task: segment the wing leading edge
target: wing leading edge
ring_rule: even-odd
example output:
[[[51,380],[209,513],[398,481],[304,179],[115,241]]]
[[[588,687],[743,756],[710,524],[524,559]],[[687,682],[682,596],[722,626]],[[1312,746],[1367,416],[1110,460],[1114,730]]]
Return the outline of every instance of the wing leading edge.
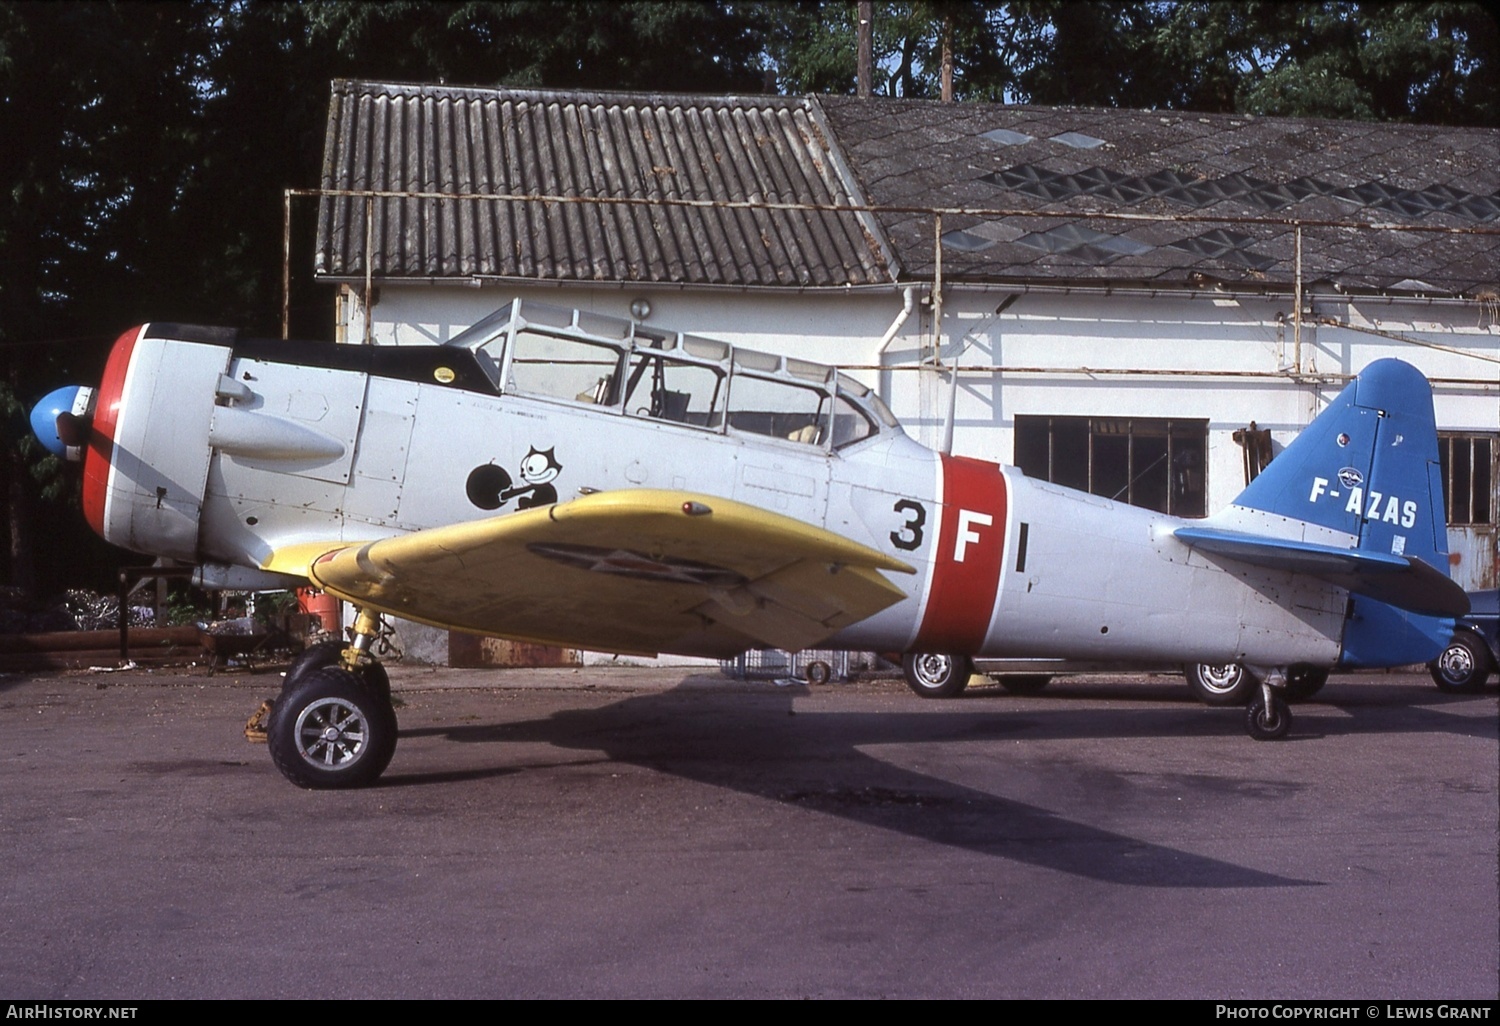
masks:
[[[802,649],[901,600],[906,594],[879,571],[914,572],[907,564],[820,528],[728,499],[646,489],[599,493],[560,504],[327,551],[311,561],[307,574],[316,585],[345,600],[428,624],[548,644],[641,654],[669,653],[723,657],[757,646]]]
[[[1173,532],[1178,539],[1199,550],[1271,569],[1304,574],[1397,608],[1424,615],[1458,617],[1469,612],[1469,601],[1462,588],[1440,571],[1418,558],[1355,549],[1349,549],[1212,528],[1184,527]]]

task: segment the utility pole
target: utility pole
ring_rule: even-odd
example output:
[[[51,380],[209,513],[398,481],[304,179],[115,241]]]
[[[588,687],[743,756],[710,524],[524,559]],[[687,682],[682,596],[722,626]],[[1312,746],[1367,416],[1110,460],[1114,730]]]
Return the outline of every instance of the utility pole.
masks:
[[[953,102],[953,61],[952,44],[953,18],[951,12],[945,12],[942,19],[941,36],[941,102]]]
[[[858,29],[857,40],[857,96],[862,99],[868,99],[872,92],[873,64],[873,0],[860,0],[857,4]]]

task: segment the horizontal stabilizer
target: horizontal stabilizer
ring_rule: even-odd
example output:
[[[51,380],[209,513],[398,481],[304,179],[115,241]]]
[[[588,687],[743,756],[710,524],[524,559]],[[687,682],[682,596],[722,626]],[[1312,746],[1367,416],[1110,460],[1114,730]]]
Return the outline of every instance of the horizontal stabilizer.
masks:
[[[1469,600],[1461,587],[1424,561],[1410,556],[1381,553],[1202,527],[1182,527],[1173,532],[1178,539],[1197,550],[1275,570],[1305,574],[1350,591],[1407,611],[1424,615],[1458,617],[1469,612]]]

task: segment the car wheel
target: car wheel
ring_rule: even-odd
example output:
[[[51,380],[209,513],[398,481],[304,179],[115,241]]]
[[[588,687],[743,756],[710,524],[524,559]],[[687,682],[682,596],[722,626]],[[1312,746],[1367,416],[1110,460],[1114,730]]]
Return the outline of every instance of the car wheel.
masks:
[[[1028,695],[1040,693],[1050,682],[1051,677],[1047,675],[1033,675],[1022,674],[1018,675],[1002,675],[996,678],[1001,686],[1010,693],[1021,695]]]
[[[1288,700],[1293,702],[1307,700],[1319,691],[1326,683],[1329,675],[1326,669],[1302,666],[1289,669],[1284,691]]]
[[[925,698],[945,698],[957,696],[965,689],[973,672],[973,665],[968,656],[939,653],[907,653],[902,658],[902,667],[905,678],[912,691]]]
[[[1247,730],[1251,737],[1257,740],[1275,740],[1284,737],[1290,729],[1292,717],[1288,704],[1278,696],[1273,696],[1269,708],[1262,696],[1256,696],[1248,703],[1246,720]]]
[[[1197,663],[1185,667],[1185,674],[1190,689],[1199,700],[1210,706],[1232,706],[1245,704],[1258,689],[1260,684],[1239,664],[1209,664]]]
[[[1489,658],[1480,641],[1463,631],[1454,635],[1448,646],[1440,656],[1428,665],[1432,678],[1439,689],[1448,693],[1472,693],[1481,689],[1489,677]]]
[[[286,778],[301,787],[312,789],[338,789],[360,787],[374,782],[388,766],[396,747],[397,723],[391,703],[349,671],[334,666],[310,671],[296,687],[284,693],[276,702],[266,734],[273,761]]]

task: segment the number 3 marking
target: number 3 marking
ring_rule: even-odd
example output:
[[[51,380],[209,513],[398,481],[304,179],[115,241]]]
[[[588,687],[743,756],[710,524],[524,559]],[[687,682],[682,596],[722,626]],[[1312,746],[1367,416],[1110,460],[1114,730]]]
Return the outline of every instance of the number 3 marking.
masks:
[[[890,539],[897,548],[907,551],[913,551],[921,546],[923,539],[923,528],[926,518],[926,511],[924,506],[918,502],[908,499],[901,499],[894,504],[893,512],[910,514],[899,531],[890,532]]]

